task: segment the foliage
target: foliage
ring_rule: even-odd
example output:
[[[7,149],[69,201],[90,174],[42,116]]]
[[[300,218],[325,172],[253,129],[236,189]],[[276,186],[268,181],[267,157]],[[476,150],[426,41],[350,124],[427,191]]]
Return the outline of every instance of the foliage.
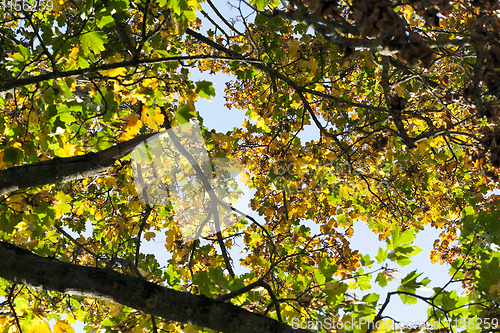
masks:
[[[51,8],[15,6],[19,1],[5,2],[0,9],[0,189],[0,239],[39,255],[82,266],[108,268],[188,294],[200,294],[231,303],[252,312],[310,330],[317,328],[299,323],[322,323],[321,331],[335,331],[329,323],[365,323],[359,327],[346,325],[338,331],[373,331],[367,322],[392,324],[383,312],[394,295],[411,305],[419,299],[429,304],[427,331],[489,331],[498,323],[500,299],[499,197],[489,192],[497,185],[500,162],[500,46],[499,2],[492,0],[449,0],[401,1],[379,0],[256,0],[237,4],[239,25],[233,26],[210,0],[144,0],[53,1]],[[135,188],[130,152],[148,135],[191,122],[198,122],[211,158],[230,157],[244,165],[246,185],[256,190],[251,205],[255,215],[242,215],[235,225],[217,234],[186,243],[175,221],[175,204],[147,205]],[[2,331],[49,332],[47,320],[55,319],[54,332],[72,332],[76,319],[85,323],[88,331],[212,331],[183,321],[161,318],[109,301],[42,290],[1,279],[0,293],[5,297],[0,318]],[[385,288],[397,265],[406,266],[420,250],[411,242],[425,226],[442,230],[430,255],[432,262],[451,265],[449,283],[425,298],[417,290],[431,281],[415,270],[402,279],[400,287],[381,300],[378,294],[355,295],[370,289],[372,281]],[[206,128],[195,107],[196,99],[216,96],[212,82],[189,80],[190,69],[231,74],[235,79],[226,83],[226,106],[247,112],[243,125],[225,134]],[[366,223],[388,246],[373,259],[349,247],[356,221]],[[164,233],[169,262],[141,251],[141,240],[154,238],[154,231]],[[245,254],[240,263],[232,263],[226,251],[241,242]],[[300,136],[310,125],[320,130],[319,138],[305,142]],[[231,266],[247,266],[251,272],[237,275]],[[93,163],[85,173],[74,166],[88,161]],[[466,291],[462,296],[450,287],[460,282]],[[309,222],[319,226],[320,234],[312,234]],[[22,186],[12,179],[24,179],[31,185]],[[82,236],[91,226],[92,236]]]

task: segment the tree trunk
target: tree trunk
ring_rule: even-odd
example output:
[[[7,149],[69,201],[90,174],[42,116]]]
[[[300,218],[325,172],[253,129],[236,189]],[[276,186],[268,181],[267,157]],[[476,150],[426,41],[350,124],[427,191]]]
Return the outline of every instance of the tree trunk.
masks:
[[[0,171],[0,196],[19,189],[80,179],[101,175],[113,166],[115,161],[125,156],[151,136],[159,133],[153,133],[136,137],[99,152],[66,158],[56,158],[49,160],[31,164],[18,166],[6,169]]]
[[[109,269],[82,266],[61,262],[55,259],[41,257],[26,250],[5,242],[0,242],[0,277],[16,283],[37,288],[56,291],[72,295],[77,295],[108,300],[134,308],[148,314],[179,322],[201,326],[224,332],[255,333],[270,332],[308,332],[303,330],[299,330],[262,315],[251,312],[233,305],[205,297],[162,287],[148,281],[119,273]]]

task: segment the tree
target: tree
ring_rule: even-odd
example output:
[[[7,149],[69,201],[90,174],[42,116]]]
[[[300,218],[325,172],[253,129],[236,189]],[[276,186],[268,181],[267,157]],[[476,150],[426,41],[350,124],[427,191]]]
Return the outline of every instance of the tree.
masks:
[[[257,0],[237,4],[239,25],[233,25],[212,1],[181,0],[139,1],[114,0],[76,1],[47,0],[36,2],[5,1],[0,9],[0,95],[2,144],[0,148],[0,278],[3,298],[0,324],[4,331],[50,331],[48,320],[55,319],[54,332],[71,332],[76,319],[86,323],[88,331],[158,332],[163,331],[289,332],[311,330],[356,332],[391,331],[396,319],[385,317],[384,310],[394,296],[409,304],[424,300],[429,306],[428,320],[422,329],[430,331],[492,331],[498,327],[500,253],[498,195],[489,193],[497,185],[500,162],[499,94],[500,90],[499,3],[486,0],[453,0],[397,1]],[[450,281],[426,298],[416,290],[430,281],[415,270],[401,280],[401,286],[383,300],[374,292],[359,298],[359,291],[370,290],[372,282],[385,287],[396,265],[406,266],[420,249],[411,242],[425,225],[443,230],[430,255],[433,262],[450,265]],[[231,158],[243,166],[247,185],[257,190],[252,200],[253,214],[243,215],[221,199],[215,183],[237,194],[227,169],[202,168],[192,150],[176,135],[184,124],[197,124],[211,160]],[[152,186],[136,187],[139,167],[129,153],[143,149],[145,155],[163,130],[175,148],[170,152],[186,159],[193,181],[174,194],[175,177],[162,188],[166,175],[152,179]],[[215,96],[212,82],[190,81],[190,68],[235,76],[226,86],[227,107],[245,110],[247,118],[241,127],[224,134],[205,127],[194,106],[197,99]],[[374,260],[349,247],[354,221],[363,221],[387,243],[387,251],[380,249]],[[155,230],[164,232],[169,264],[141,250],[141,240],[153,238]],[[239,264],[251,268],[251,273],[237,274],[227,250],[240,240],[247,254]],[[189,208],[199,223],[189,238],[178,221]],[[319,139],[303,143],[301,132],[310,124],[320,131]],[[174,197],[184,193],[189,205],[176,201],[154,201],[157,195]],[[210,217],[216,227],[213,233],[201,231]],[[223,224],[224,215],[238,215],[235,225]],[[467,291],[462,296],[450,288],[458,283]],[[156,163],[170,163],[156,160],[144,170],[154,175]],[[321,233],[313,234],[306,221],[314,221]],[[82,236],[91,222],[92,236]],[[202,26],[201,16],[210,27]]]

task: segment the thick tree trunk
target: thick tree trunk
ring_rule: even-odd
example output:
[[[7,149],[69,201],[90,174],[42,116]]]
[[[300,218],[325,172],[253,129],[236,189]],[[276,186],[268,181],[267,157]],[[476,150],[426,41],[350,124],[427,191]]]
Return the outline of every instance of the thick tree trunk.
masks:
[[[192,324],[225,332],[253,333],[294,332],[308,332],[302,330],[298,330],[265,316],[253,313],[228,303],[218,301],[201,296],[165,288],[142,279],[122,274],[109,269],[81,266],[61,262],[55,259],[42,257],[8,243],[0,242],[0,277],[16,283],[47,290],[51,290],[73,295],[78,295],[108,300],[134,308],[148,314],[179,322]]]
[[[128,141],[122,142],[114,146],[99,152],[66,158],[59,158],[31,164],[18,166],[6,169],[0,171],[0,196],[19,189],[80,179],[101,175],[114,165],[115,161],[125,156],[142,143],[148,138],[159,133],[157,133],[139,136]]]

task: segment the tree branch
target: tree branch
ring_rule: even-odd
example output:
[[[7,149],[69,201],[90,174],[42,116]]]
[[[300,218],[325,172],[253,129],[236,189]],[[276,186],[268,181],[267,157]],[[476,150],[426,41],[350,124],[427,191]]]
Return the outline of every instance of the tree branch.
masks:
[[[294,89],[303,93],[308,93],[316,96],[348,105],[376,111],[385,111],[385,108],[378,107],[355,102],[323,93],[315,90],[305,88],[303,87],[308,85],[301,86],[289,78],[278,71],[268,66],[261,62],[255,61],[255,59],[250,59],[253,61],[248,61],[241,55],[218,44],[197,32],[187,28],[186,33],[199,41],[211,46],[215,49],[228,55],[235,58],[234,60],[240,61],[251,64],[256,68],[284,82]]]
[[[182,56],[144,59],[138,60],[134,59],[121,62],[99,65],[101,66],[91,66],[87,68],[60,72],[51,72],[25,78],[7,80],[2,84],[0,86],[0,92],[27,85],[42,82],[47,80],[77,76],[91,73],[95,73],[100,71],[128,67],[136,67],[142,65],[148,65],[187,60],[211,59],[220,60],[243,61],[252,63],[253,62],[261,63],[261,60],[250,59],[243,57],[228,57],[213,55],[199,55],[195,56]]]
[[[285,324],[259,314],[253,313],[229,303],[222,302],[202,296],[178,291],[160,286],[142,279],[122,274],[111,270],[75,265],[61,262],[52,258],[44,258],[8,243],[0,242],[0,277],[16,283],[46,290],[51,290],[71,295],[77,295],[108,300],[133,308],[148,314],[169,320],[201,326],[224,332],[255,333],[265,332],[276,333],[309,332],[304,330],[295,329]]]
[[[115,161],[125,156],[148,138],[158,133],[146,134],[121,143],[99,152],[66,158],[56,158],[46,161],[13,167],[6,169],[0,171],[0,196],[19,189],[75,180],[101,175],[113,166]]]
[[[197,177],[202,184],[204,189],[208,194],[212,202],[212,213],[213,213],[216,230],[217,241],[221,249],[221,252],[227,269],[231,277],[236,277],[232,268],[230,259],[226,249],[220,228],[219,216],[217,206],[220,201],[204,173],[194,157],[188,152],[174,132],[168,130],[172,128],[165,107],[160,107],[161,111],[164,116],[164,122],[163,127],[167,130],[167,134],[176,148],[188,161],[196,172]],[[203,227],[203,223],[200,227],[200,232]],[[208,215],[205,221],[208,221],[209,216]]]

